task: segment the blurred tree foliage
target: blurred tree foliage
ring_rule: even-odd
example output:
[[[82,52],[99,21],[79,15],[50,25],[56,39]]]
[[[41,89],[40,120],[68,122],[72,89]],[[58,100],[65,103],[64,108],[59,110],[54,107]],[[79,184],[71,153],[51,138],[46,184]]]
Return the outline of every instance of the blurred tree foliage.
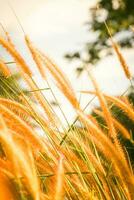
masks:
[[[134,35],[131,30],[130,26],[134,24],[134,0],[99,0],[94,7],[90,8],[90,20],[87,24],[89,28],[89,31],[94,33],[95,37],[96,38],[92,41],[88,42],[85,44],[84,50],[72,53],[69,53],[65,55],[66,58],[70,60],[74,59],[78,59],[81,61],[82,65],[77,68],[77,72],[80,74],[83,70],[85,65],[90,63],[91,64],[95,64],[101,59],[99,58],[103,58],[112,53],[112,50],[110,45],[108,41],[109,36],[108,35],[106,28],[104,24],[104,20],[107,21],[108,25],[113,36],[115,36],[117,40],[121,47],[130,48],[134,45]]]

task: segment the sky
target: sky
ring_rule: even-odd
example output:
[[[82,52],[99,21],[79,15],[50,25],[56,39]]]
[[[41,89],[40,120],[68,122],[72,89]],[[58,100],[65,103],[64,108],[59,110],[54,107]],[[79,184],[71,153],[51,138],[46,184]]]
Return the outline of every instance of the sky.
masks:
[[[89,7],[95,4],[96,0],[9,0],[0,0],[0,21],[6,29],[10,34],[17,47],[21,52],[31,66],[40,85],[40,87],[44,87],[44,83],[42,83],[40,79],[37,74],[38,74],[32,62],[28,61],[30,60],[25,47],[24,46],[24,40],[23,36],[24,34],[13,12],[15,12],[26,34],[28,34],[33,43],[39,48],[48,54],[61,68],[69,78],[72,84],[76,91],[84,90],[85,89],[89,90],[93,89],[92,85],[89,79],[85,73],[77,80],[74,68],[75,69],[78,63],[70,63],[64,59],[64,54],[71,51],[81,49],[85,42],[92,40],[94,38],[94,34],[87,31],[87,28],[85,24],[89,18]],[[109,94],[117,95],[123,93],[129,84],[128,80],[126,79],[118,61],[115,55],[114,57],[108,57],[100,62],[97,66],[94,66],[94,74],[100,86],[103,91]],[[132,72],[134,72],[132,65],[134,62],[133,51],[123,51],[124,58],[126,58]],[[84,106],[91,97],[84,96],[80,99]],[[59,97],[59,101],[61,101],[61,104],[65,105],[65,101],[57,91],[56,92]],[[66,103],[65,113],[70,117],[70,109]],[[92,106],[96,105],[96,101],[94,101]],[[0,55],[3,54],[1,50]]]

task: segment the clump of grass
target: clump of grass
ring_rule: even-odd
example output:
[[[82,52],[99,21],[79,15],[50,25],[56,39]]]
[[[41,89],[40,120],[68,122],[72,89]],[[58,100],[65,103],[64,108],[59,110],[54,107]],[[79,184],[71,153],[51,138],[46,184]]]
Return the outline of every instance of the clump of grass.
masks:
[[[9,35],[7,33],[8,41],[0,36],[0,43],[12,57],[19,68],[21,76],[29,88],[32,92],[30,98],[18,87],[20,102],[16,102],[11,99],[0,98],[0,160],[0,199],[12,199],[33,200],[53,199],[57,200],[66,199],[76,199],[111,200],[134,200],[134,179],[133,170],[129,160],[128,156],[125,152],[123,144],[119,142],[118,133],[118,129],[124,138],[131,140],[130,134],[128,130],[113,117],[109,106],[109,102],[121,108],[131,120],[134,120],[134,110],[127,100],[122,101],[121,99],[103,94],[90,70],[89,75],[93,83],[95,91],[91,93],[98,97],[102,111],[94,110],[97,114],[104,118],[106,125],[106,130],[101,128],[97,120],[91,115],[87,115],[80,106],[70,82],[65,75],[55,63],[47,56],[35,47],[27,36],[25,36],[26,43],[31,53],[33,59],[44,81],[48,83],[47,76],[49,72],[56,82],[57,86],[70,103],[77,114],[77,118],[75,119],[74,123],[65,128],[54,111],[47,99],[33,79],[33,74],[25,61],[20,54],[15,48]],[[0,70],[5,78],[12,75],[12,74],[2,60],[0,63]],[[44,113],[41,113],[38,110],[39,103]],[[78,119],[82,126],[75,126]],[[115,48],[116,52],[121,59],[117,48]],[[43,135],[39,134],[41,129],[44,133]],[[82,92],[89,94],[89,91]],[[131,77],[126,74],[128,79]],[[61,132],[61,126],[64,127]]]

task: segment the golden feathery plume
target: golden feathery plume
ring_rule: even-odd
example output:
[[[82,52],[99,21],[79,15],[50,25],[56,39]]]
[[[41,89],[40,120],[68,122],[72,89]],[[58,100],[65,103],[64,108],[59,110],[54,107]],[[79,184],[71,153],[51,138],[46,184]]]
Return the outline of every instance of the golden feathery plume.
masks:
[[[64,164],[63,160],[64,162],[64,157],[61,153],[60,155],[58,167],[56,181],[56,186],[55,191],[54,200],[60,200],[64,199],[64,169],[63,162]]]
[[[120,51],[118,44],[113,40],[112,35],[108,26],[106,22],[105,21],[105,25],[110,36],[110,39],[112,43],[112,45],[116,53],[122,67],[126,76],[129,80],[133,77],[132,76],[130,72],[129,68],[123,56]]]
[[[37,52],[33,45],[28,36],[25,36],[25,40],[28,47],[30,51],[34,61],[35,61],[36,64],[40,72],[40,73],[45,80],[46,78],[45,67],[44,66],[40,58],[40,57]]]
[[[114,103],[114,105],[118,106],[120,108],[125,112],[128,117],[134,121],[134,113],[133,109],[132,109],[128,106],[122,101],[120,99],[113,96],[108,96],[110,95],[103,94],[104,96],[107,100],[108,101]],[[87,94],[85,93],[90,94],[96,95],[96,92],[90,91],[82,91],[80,92]]]
[[[9,128],[14,131],[18,133],[24,137],[30,144],[36,147],[36,150],[39,150],[44,149],[44,145],[39,136],[39,135],[36,134],[32,128],[25,123],[21,118],[4,106],[2,105],[0,105],[0,113],[1,115],[7,123],[8,124],[8,128]]]
[[[28,107],[27,107],[24,105],[23,105],[20,103],[10,100],[11,99],[0,98],[0,104],[5,106],[9,108],[14,112],[19,114],[24,115],[28,117],[29,117],[31,113],[29,111]]]
[[[8,67],[3,60],[0,59],[0,70],[5,77],[7,77],[11,76],[11,73],[9,69],[8,68]]]
[[[30,69],[23,58],[21,56],[18,52],[13,46],[14,45],[11,45],[8,41],[7,42],[4,38],[0,37],[0,43],[10,54],[15,60],[19,65],[20,66],[22,71],[30,76],[32,75],[32,73]]]
[[[15,176],[18,178],[19,181],[20,177],[24,177],[24,182],[26,178],[26,186],[28,190],[29,191],[30,191],[35,200],[39,200],[39,188],[37,176],[34,169],[33,168],[33,162],[31,158],[30,151],[29,151],[30,149],[25,140],[25,151],[22,150],[20,145],[19,145],[14,141],[12,136],[9,132],[5,123],[2,117],[0,117],[0,139],[4,148],[5,153],[6,151],[7,158],[11,161],[13,168]]]
[[[14,49],[14,45],[11,38],[9,34],[6,30],[2,23],[0,23],[0,27],[1,26],[3,31],[4,31],[7,41],[11,44],[11,47],[12,45]]]
[[[52,62],[50,58],[38,50],[37,51],[40,57],[44,63],[46,67],[52,75],[56,81],[57,82],[57,86],[59,87],[62,92],[67,98],[73,106],[73,107],[78,108],[79,104],[76,98],[75,93],[70,83],[67,79],[64,74],[57,65],[53,62]]]
[[[97,95],[100,102],[101,107],[103,111],[107,125],[109,129],[110,136],[113,138],[115,143],[117,142],[118,144],[117,140],[117,136],[112,120],[111,115],[108,109],[107,103],[101,91],[100,90],[98,85],[96,81],[91,73],[92,72],[88,72],[88,73],[95,88],[96,92]]]
[[[130,139],[131,139],[130,134],[126,128],[119,122],[113,117],[112,116],[113,123],[114,123],[116,128],[122,133],[125,138]],[[104,117],[103,111],[102,113],[100,110],[94,109],[93,112],[94,112],[98,115],[102,117]]]
[[[113,103],[123,110],[127,115],[128,117],[134,121],[134,110],[129,107],[128,105],[118,98],[114,97],[115,96],[104,95],[107,100]]]

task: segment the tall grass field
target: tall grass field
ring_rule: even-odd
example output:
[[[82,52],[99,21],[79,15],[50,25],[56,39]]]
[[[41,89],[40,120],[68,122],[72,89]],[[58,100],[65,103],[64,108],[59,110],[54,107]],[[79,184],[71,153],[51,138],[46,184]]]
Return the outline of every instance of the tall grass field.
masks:
[[[49,83],[47,75],[51,76],[57,86],[58,90],[60,90],[71,105],[72,110],[76,111],[77,117],[72,123],[65,127],[62,121],[58,116],[40,88],[33,78],[33,73],[25,60],[17,50],[8,33],[6,33],[4,38],[0,36],[0,44],[12,58],[14,64],[18,69],[19,75],[27,87],[30,94],[22,89],[19,85],[16,77],[5,60],[0,60],[0,71],[1,77],[0,79],[3,84],[3,90],[5,95],[1,95],[0,100],[0,200],[134,200],[134,173],[132,164],[124,144],[122,141],[126,140],[133,144],[132,133],[115,117],[111,111],[112,106],[116,106],[132,121],[134,121],[134,109],[128,98],[124,95],[118,97],[106,95],[101,91],[93,74],[92,70],[87,67],[86,71],[94,87],[94,91],[79,91],[82,95],[93,96],[93,98],[98,98],[100,104],[100,108],[93,109],[96,115],[102,118],[104,122],[103,127],[93,114],[87,114],[86,107],[82,108],[70,82],[62,70],[45,54],[38,49],[30,40],[28,36],[24,36],[25,42],[32,60],[34,61],[37,68],[43,81],[47,84],[56,102],[58,97],[53,93],[53,89]],[[120,51],[119,47],[110,36],[111,43],[127,78],[132,85],[132,75]],[[64,115],[64,111],[57,102],[58,107]]]

